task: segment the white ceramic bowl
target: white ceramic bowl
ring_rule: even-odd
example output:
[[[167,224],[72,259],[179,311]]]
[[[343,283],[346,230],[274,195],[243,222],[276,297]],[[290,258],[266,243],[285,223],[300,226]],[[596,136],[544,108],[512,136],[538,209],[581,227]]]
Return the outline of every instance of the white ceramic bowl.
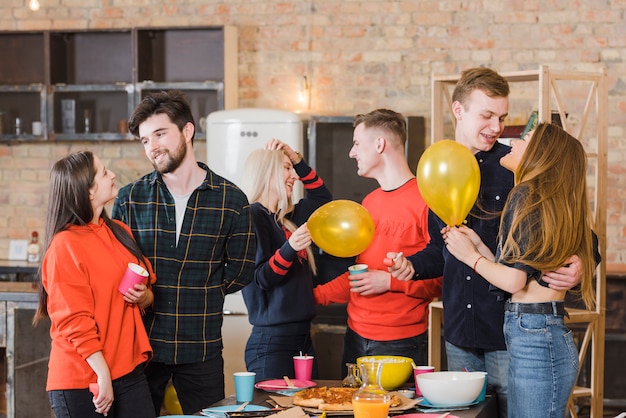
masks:
[[[457,406],[469,404],[475,401],[479,395],[483,386],[485,379],[485,373],[481,372],[464,372],[443,371],[439,372],[424,373],[417,376],[417,384],[425,399],[433,405],[442,406]]]

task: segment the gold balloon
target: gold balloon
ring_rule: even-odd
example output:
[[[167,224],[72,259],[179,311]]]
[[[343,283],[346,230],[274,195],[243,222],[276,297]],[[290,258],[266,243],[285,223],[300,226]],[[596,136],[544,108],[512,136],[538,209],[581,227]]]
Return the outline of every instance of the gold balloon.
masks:
[[[169,414],[176,415],[183,415],[182,407],[178,398],[177,393],[173,385],[170,384],[166,389],[164,397],[164,404],[165,408]]]
[[[419,160],[417,168],[417,180],[420,191],[424,200],[431,210],[449,226],[456,226],[461,224],[469,213],[477,198],[480,186],[480,169],[475,157],[468,148],[455,141],[446,139],[437,142],[427,148]]]
[[[337,257],[350,257],[358,255],[368,247],[374,236],[374,222],[370,214],[362,205],[350,200],[334,200],[317,209],[309,218],[307,225],[314,243],[321,249],[327,253]]]

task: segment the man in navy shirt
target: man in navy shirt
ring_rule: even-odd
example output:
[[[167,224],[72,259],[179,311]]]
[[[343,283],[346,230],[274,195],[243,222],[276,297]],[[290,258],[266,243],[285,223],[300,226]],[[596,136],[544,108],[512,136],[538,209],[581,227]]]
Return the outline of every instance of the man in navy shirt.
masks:
[[[448,370],[487,371],[488,383],[495,388],[498,398],[500,417],[507,417],[506,401],[508,368],[509,362],[503,332],[505,294],[492,286],[472,269],[452,256],[447,250],[440,231],[447,225],[430,210],[429,215],[429,232],[431,240],[425,249],[407,258],[410,265],[403,259],[398,260],[392,269],[399,278],[407,278],[406,269],[413,270],[412,279],[417,280],[443,276],[442,298],[444,307],[444,332]],[[455,140],[470,149],[477,159],[481,174],[481,183],[477,202],[466,220],[466,225],[474,230],[495,254],[501,213],[508,195],[514,184],[513,173],[500,166],[500,158],[509,153],[511,148],[496,141],[502,132],[509,105],[509,83],[496,72],[487,68],[473,68],[463,72],[453,92],[452,112],[456,121]],[[581,263],[577,256],[571,256],[568,266],[546,274],[543,279],[555,289],[570,289],[580,282]]]

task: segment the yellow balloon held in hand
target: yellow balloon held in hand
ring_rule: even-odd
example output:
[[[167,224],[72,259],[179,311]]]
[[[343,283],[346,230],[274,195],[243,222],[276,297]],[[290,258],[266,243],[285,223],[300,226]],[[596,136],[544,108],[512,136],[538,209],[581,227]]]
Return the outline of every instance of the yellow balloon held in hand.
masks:
[[[427,148],[419,160],[417,168],[417,179],[419,188],[424,200],[431,210],[449,226],[456,226],[462,224],[476,201],[480,186],[480,170],[476,159],[469,149],[455,141],[446,139],[435,143]]]
[[[307,225],[313,242],[321,249],[327,253],[337,257],[350,257],[358,255],[368,247],[374,237],[374,222],[370,214],[362,205],[350,200],[334,200],[320,207],[308,218]]]

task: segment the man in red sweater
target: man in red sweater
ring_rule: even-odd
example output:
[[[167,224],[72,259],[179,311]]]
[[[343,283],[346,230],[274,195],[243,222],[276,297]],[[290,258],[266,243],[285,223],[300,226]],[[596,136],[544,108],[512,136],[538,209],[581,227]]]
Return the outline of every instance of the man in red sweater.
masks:
[[[428,229],[428,208],[421,196],[415,176],[409,167],[405,156],[406,120],[403,115],[387,109],[379,109],[363,115],[357,115],[354,120],[353,146],[348,155],[357,161],[359,176],[376,179],[381,186],[365,197],[362,203],[374,219],[375,231],[373,240],[367,249],[356,257],[356,262],[369,265],[368,272],[350,276],[348,271],[329,282],[313,288],[316,304],[347,303],[348,322],[341,364],[354,363],[358,357],[369,355],[396,355],[410,357],[419,365],[427,365],[428,306],[432,299],[441,295],[441,278],[419,281],[402,281],[391,276],[385,263],[387,252],[400,252],[411,254],[425,247],[429,240]]]

